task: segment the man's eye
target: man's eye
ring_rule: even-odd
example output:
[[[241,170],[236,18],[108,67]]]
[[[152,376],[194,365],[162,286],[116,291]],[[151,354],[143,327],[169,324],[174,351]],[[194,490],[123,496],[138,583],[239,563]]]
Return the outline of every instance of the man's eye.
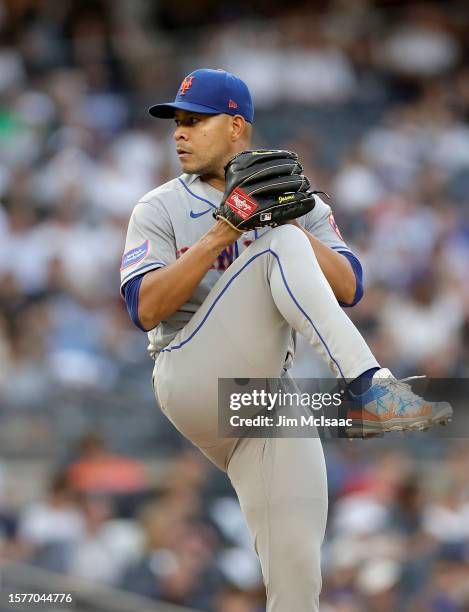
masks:
[[[190,117],[189,119],[183,120],[175,119],[174,121],[176,126],[178,127],[184,124],[187,125],[193,125],[199,122],[200,120],[199,118],[195,117]]]

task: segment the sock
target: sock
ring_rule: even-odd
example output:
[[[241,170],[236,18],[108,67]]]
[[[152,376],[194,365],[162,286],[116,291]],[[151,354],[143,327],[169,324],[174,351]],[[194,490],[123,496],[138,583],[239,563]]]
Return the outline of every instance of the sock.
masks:
[[[349,390],[355,395],[360,395],[364,393],[371,387],[372,379],[373,375],[381,368],[375,367],[364,372],[359,376],[352,381],[348,386]]]

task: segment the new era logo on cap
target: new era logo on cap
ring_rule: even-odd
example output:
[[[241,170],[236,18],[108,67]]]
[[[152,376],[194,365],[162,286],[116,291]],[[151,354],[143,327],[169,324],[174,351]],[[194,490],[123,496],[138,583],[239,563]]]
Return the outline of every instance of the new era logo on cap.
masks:
[[[219,114],[223,113],[233,115],[238,114],[242,116],[249,122],[253,123],[254,113],[252,101],[248,87],[239,77],[223,70],[199,69],[186,76],[180,86],[174,102],[154,105],[148,110],[154,117],[173,118],[176,109],[208,114]]]

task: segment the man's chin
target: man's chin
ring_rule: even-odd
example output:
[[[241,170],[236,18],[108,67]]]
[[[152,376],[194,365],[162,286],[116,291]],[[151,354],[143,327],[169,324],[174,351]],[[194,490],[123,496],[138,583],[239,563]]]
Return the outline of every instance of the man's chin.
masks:
[[[185,161],[181,160],[180,162],[183,172],[189,174],[199,174],[199,167],[195,164],[190,162],[189,160]]]

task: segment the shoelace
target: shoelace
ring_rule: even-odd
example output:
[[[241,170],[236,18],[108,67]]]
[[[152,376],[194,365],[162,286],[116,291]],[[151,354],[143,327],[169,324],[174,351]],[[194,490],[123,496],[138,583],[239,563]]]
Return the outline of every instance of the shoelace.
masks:
[[[406,383],[404,382],[410,380],[426,378],[426,375],[415,375],[413,376],[406,377],[402,379],[394,379],[397,380],[399,382]]]
[[[414,400],[419,397],[413,391],[410,384],[406,382],[412,380],[426,378],[426,375],[416,375],[414,376],[410,376],[402,379],[388,378],[384,378],[380,380],[381,384],[385,384],[391,387],[397,387],[401,397],[404,397],[408,399]]]

